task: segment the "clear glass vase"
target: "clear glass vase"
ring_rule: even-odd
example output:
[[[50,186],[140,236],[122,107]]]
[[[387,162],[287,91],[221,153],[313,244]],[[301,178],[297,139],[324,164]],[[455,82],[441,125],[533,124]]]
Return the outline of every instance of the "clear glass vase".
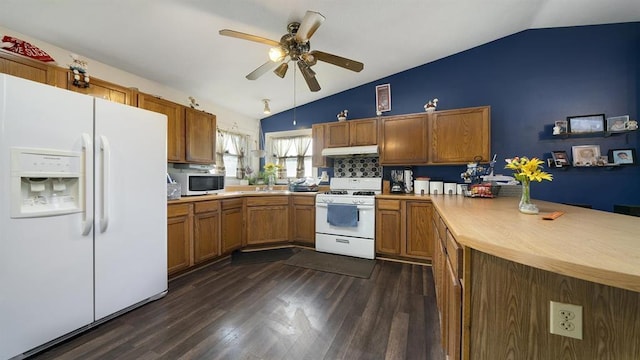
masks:
[[[536,205],[531,202],[530,191],[530,181],[521,181],[522,191],[521,198],[519,204],[519,211],[526,214],[538,214],[539,210]]]
[[[268,177],[267,185],[267,189],[270,191],[274,189],[275,182],[276,182],[275,178],[275,174],[269,174]]]

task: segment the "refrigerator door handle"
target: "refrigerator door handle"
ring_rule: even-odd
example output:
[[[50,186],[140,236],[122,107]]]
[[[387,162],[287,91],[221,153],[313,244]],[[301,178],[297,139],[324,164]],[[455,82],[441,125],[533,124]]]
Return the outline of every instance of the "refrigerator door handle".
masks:
[[[103,167],[102,176],[102,211],[100,221],[100,229],[101,233],[106,232],[109,222],[109,213],[108,192],[110,181],[110,145],[108,140],[105,135],[100,136],[101,141],[102,163]]]
[[[90,202],[90,196],[87,184],[88,175],[92,172],[93,148],[90,134],[83,133],[82,135],[84,158],[85,158],[83,187],[84,197],[84,209],[82,225],[82,235],[87,236],[91,231],[93,224],[93,212],[92,205]]]

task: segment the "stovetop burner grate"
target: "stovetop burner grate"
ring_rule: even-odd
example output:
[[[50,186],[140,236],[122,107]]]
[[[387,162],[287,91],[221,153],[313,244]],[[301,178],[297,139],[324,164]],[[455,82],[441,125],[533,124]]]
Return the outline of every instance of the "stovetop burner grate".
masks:
[[[330,190],[325,192],[324,193],[324,194],[333,195],[348,195],[348,192],[345,190]]]
[[[374,196],[375,194],[375,192],[373,191],[357,191],[353,193],[353,195],[358,196]]]

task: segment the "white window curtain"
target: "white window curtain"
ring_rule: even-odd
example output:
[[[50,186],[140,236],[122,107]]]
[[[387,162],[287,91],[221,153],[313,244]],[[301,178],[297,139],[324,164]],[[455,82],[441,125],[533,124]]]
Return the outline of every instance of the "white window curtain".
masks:
[[[228,133],[229,142],[228,147],[229,154],[235,155],[237,157],[236,178],[243,179],[245,175],[245,155],[247,151],[248,144],[248,140],[247,136],[239,134]]]
[[[225,169],[224,156],[226,145],[225,140],[226,142],[227,137],[225,137],[225,132],[218,129],[217,135],[216,150],[216,168],[219,173],[224,173]]]
[[[272,146],[272,153],[277,159],[280,169],[278,172],[278,179],[286,178],[286,159],[291,148],[292,142],[290,138],[277,138],[273,139]]]
[[[308,136],[301,136],[299,137],[295,137],[291,139],[296,151],[297,164],[296,169],[296,177],[301,178],[305,176],[305,158],[310,147],[311,141],[312,143],[312,138]]]

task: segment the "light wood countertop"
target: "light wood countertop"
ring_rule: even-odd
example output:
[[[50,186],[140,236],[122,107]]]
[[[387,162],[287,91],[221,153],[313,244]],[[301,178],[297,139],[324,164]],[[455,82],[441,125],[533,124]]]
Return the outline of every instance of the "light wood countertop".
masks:
[[[519,197],[509,197],[490,199],[475,199],[458,196],[433,196],[429,198],[439,212],[451,232],[460,244],[488,254],[537,268],[593,282],[640,292],[640,218],[636,217],[536,200],[532,201],[540,208],[540,215],[530,215],[519,213],[518,208]],[[565,214],[554,220],[543,220],[541,216],[555,211],[563,211]]]

